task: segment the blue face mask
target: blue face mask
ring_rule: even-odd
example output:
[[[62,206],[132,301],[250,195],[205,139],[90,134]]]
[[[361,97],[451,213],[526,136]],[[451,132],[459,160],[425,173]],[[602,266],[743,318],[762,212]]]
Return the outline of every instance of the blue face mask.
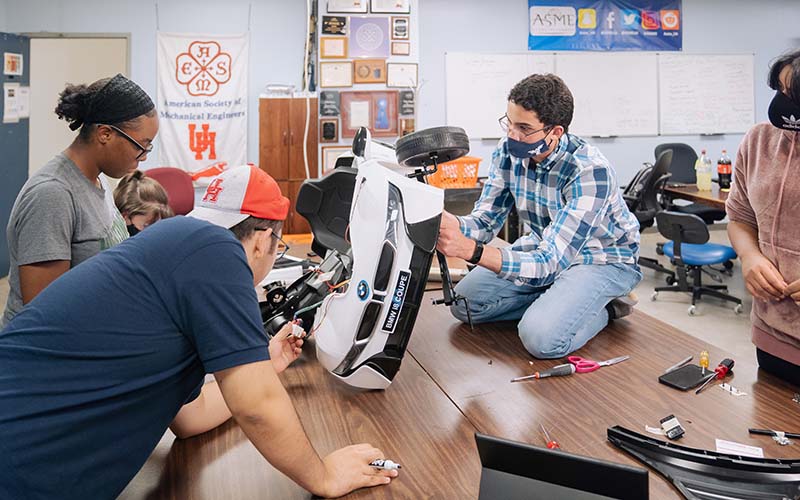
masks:
[[[533,143],[528,143],[516,140],[510,137],[507,138],[508,151],[514,157],[522,159],[528,158],[539,155],[551,147],[546,140],[549,134],[549,132],[541,139]]]

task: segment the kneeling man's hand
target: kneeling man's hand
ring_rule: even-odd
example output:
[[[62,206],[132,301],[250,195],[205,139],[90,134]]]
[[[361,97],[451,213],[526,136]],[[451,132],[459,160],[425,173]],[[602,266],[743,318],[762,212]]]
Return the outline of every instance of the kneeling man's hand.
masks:
[[[441,220],[437,245],[437,249],[446,256],[451,257],[456,257],[464,259],[469,259],[472,255],[475,249],[475,242],[467,237],[461,232],[459,221],[453,214],[443,211]]]
[[[273,367],[276,373],[280,373],[286,369],[291,363],[297,359],[302,351],[303,339],[291,335],[293,323],[289,322],[275,334],[269,343],[269,352]]]

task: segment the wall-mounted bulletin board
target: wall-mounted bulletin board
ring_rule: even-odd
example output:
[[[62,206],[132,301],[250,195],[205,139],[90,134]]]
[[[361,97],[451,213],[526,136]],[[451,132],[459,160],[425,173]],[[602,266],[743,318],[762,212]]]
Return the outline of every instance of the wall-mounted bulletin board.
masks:
[[[357,128],[362,125],[369,127],[372,135],[391,143],[399,137],[414,131],[417,115],[416,95],[420,80],[418,72],[419,50],[418,0],[322,0],[318,22],[319,113],[321,140],[324,144],[319,153],[321,174],[333,168],[337,152],[346,151]]]

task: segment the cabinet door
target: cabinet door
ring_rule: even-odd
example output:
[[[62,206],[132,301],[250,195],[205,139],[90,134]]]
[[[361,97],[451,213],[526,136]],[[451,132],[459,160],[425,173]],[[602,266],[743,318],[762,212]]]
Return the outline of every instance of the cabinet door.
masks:
[[[289,115],[289,180],[301,180],[306,178],[306,171],[304,162],[303,141],[306,123],[306,117],[308,112],[308,138],[306,142],[308,159],[308,168],[310,177],[314,178],[318,177],[317,147],[318,141],[318,98],[308,99],[308,110],[305,98],[295,98],[291,100]]]
[[[289,180],[289,152],[290,132],[289,127],[290,99],[284,99],[262,98],[259,103],[259,167],[278,180]]]
[[[299,190],[304,181],[300,180],[296,181],[289,181],[288,189],[290,194],[288,196],[291,203],[291,208],[290,212],[292,220],[291,222],[292,234],[296,234],[311,233],[311,229],[306,219],[301,215],[297,213],[295,209]]]

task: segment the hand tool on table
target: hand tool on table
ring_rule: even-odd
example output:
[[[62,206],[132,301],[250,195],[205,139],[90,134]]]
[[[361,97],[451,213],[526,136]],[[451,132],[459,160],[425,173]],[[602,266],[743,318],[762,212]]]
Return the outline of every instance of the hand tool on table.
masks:
[[[617,364],[630,358],[629,354],[604,361],[598,362],[592,360],[588,360],[579,356],[570,356],[567,358],[570,363],[574,365],[578,373],[587,373],[595,371],[602,367]]]
[[[732,369],[734,365],[734,359],[726,358],[715,368],[714,373],[709,374],[703,384],[696,390],[695,394],[699,394],[703,389],[709,385],[712,380],[717,379],[723,379]]]

